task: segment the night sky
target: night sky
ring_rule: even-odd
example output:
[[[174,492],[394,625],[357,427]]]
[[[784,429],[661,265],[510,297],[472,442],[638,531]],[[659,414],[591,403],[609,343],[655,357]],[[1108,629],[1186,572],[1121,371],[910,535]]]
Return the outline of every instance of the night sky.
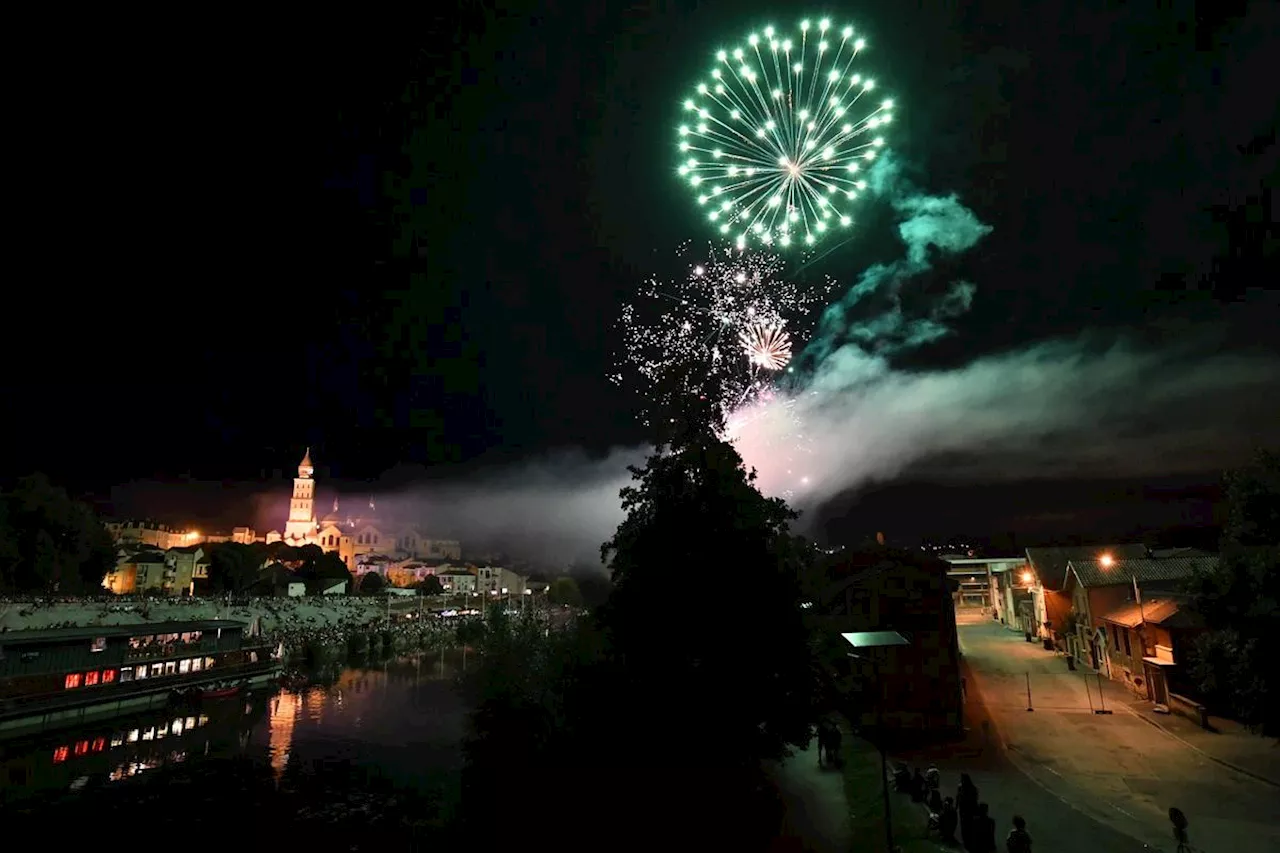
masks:
[[[469,3],[408,17],[222,25],[152,44],[114,19],[115,38],[65,56],[78,81],[73,94],[30,94],[28,168],[45,176],[26,214],[34,263],[14,281],[25,295],[6,325],[7,474],[40,469],[113,512],[211,518],[220,511],[210,486],[160,496],[135,481],[193,481],[279,485],[308,443],[326,482],[362,492],[391,468],[454,479],[573,446],[594,455],[643,442],[630,395],[607,382],[619,306],[647,275],[677,273],[676,246],[711,236],[672,169],[678,104],[721,42],[810,11],[855,23],[870,38],[880,84],[900,101],[892,152],[922,192],[957,195],[993,232],[942,272],[977,284],[973,305],[944,338],[905,357],[913,369],[941,369],[1064,335],[1125,333],[1162,342],[1211,334],[1218,350],[1277,350],[1276,243],[1275,43],[1280,24],[1275,4],[1167,2],[1160,13],[1061,0],[1057,2],[871,3],[807,10],[753,3]],[[900,537],[961,532],[1038,537],[1212,521],[1210,483],[1252,443],[1233,433],[1197,466],[1074,477],[1061,465],[1028,483],[1025,469],[940,477],[925,463],[828,505],[833,534],[887,528]],[[863,234],[824,259],[822,271],[850,285],[866,267],[902,255],[884,204],[862,211]]]

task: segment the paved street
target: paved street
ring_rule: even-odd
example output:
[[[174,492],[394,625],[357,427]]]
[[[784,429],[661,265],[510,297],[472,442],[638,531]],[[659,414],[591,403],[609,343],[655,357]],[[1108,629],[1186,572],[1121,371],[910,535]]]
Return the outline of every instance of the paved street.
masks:
[[[845,853],[851,849],[850,825],[842,775],[837,769],[819,769],[815,742],[810,747],[773,766],[771,775],[782,799],[785,812],[782,827],[774,849],[778,851],[803,851],[807,853]]]
[[[1001,850],[1015,814],[1025,818],[1037,853],[1053,851],[1078,851],[1088,853],[1150,853],[1150,848],[1114,827],[1110,822],[1096,819],[1065,799],[1053,788],[1034,783],[1001,747],[998,734],[979,691],[972,688],[974,677],[971,673],[967,677],[970,685],[965,701],[966,736],[961,743],[946,743],[894,755],[895,759],[922,770],[934,765],[940,770],[943,794],[954,795],[961,772],[970,774],[979,791],[980,800],[988,804],[997,827],[997,840]],[[902,795],[895,799],[904,808],[916,808],[924,821],[922,808]],[[1158,849],[1166,850],[1172,847],[1161,841]]]
[[[1175,804],[1189,816],[1192,845],[1207,852],[1258,853],[1280,849],[1280,818],[1276,818],[1280,788],[1220,764],[1192,745],[1193,737],[1177,738],[1178,721],[1163,729],[1145,715],[1126,688],[1104,678],[1100,697],[1096,675],[1068,671],[1064,660],[995,623],[987,621],[960,627],[961,646],[969,672],[969,693],[994,723],[986,756],[1002,751],[1011,763],[1040,787],[1018,782],[994,759],[974,779],[1003,826],[1012,810],[1022,809],[1040,849],[1132,850],[1115,833],[1162,851],[1173,847],[1166,810]],[[1093,820],[1060,821],[1038,832],[1031,811],[1042,814],[1046,792],[1079,814]],[[1269,742],[1255,739],[1260,750],[1275,749]],[[1093,713],[1103,704],[1112,714]],[[1097,837],[1087,844],[1080,831]],[[1029,677],[1032,711],[1027,711]]]

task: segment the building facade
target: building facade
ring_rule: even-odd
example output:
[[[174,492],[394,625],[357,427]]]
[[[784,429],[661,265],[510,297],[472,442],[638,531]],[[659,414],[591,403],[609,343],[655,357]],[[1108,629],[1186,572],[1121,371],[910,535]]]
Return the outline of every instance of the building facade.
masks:
[[[118,559],[115,569],[105,576],[102,583],[104,588],[116,594],[159,594],[175,596],[189,596],[194,594],[195,584],[208,579],[210,561],[201,546],[172,547],[166,551],[146,550],[127,552]]]
[[[810,618],[833,647],[838,677],[848,686],[851,705],[848,715],[864,726],[873,726],[881,713],[885,727],[908,736],[926,738],[953,734],[963,727],[963,705],[955,603],[958,584],[949,575],[949,565],[938,558],[916,552],[888,550],[846,553],[831,571],[832,581],[812,607]],[[852,660],[840,635],[847,632],[896,630],[909,640],[908,645],[875,650],[876,667],[868,659]]]
[[[140,548],[144,547],[166,551],[171,548],[198,544],[204,540],[198,531],[177,528],[147,520],[108,521],[105,526],[116,544],[127,547]]]
[[[470,595],[477,592],[477,575],[472,571],[460,568],[451,568],[438,575],[446,592],[450,593]]]
[[[1000,593],[1000,575],[1007,573],[1016,573],[1025,568],[1026,560],[1020,556],[996,557],[990,558],[948,555],[941,558],[949,565],[948,575],[957,584],[956,603],[957,609],[981,609],[987,612],[994,610],[1003,616],[1008,612],[1008,608]]]
[[[1133,659],[1133,637],[1119,632],[1116,625],[1133,620],[1128,608],[1136,607],[1139,598],[1144,592],[1151,600],[1175,593],[1198,570],[1212,568],[1217,557],[1119,559],[1105,552],[1094,560],[1070,560],[1063,592],[1071,605],[1066,636],[1066,651],[1081,663],[1116,680],[1132,682],[1135,673],[1146,669],[1135,664],[1125,670],[1124,661]],[[1152,658],[1158,660],[1154,640],[1160,638],[1157,631],[1144,635],[1139,659]],[[1123,643],[1127,638],[1130,644],[1129,655],[1123,654]],[[1145,680],[1138,687],[1145,691]]]
[[[524,595],[526,587],[526,578],[507,568],[494,566],[483,566],[475,568],[476,576],[476,591],[491,597]]]
[[[430,537],[414,525],[397,525],[378,516],[374,500],[370,498],[366,513],[342,516],[335,498],[332,512],[317,520],[315,513],[315,488],[314,469],[308,448],[300,465],[294,482],[289,511],[283,533],[274,530],[265,535],[268,543],[280,541],[294,547],[317,545],[327,552],[336,552],[351,572],[355,573],[362,557],[373,554],[387,555],[397,561],[406,559],[427,560],[461,560],[462,550],[460,541]]]
[[[1068,618],[1071,612],[1071,598],[1064,590],[1069,562],[1073,560],[1094,560],[1108,554],[1116,559],[1139,559],[1147,556],[1147,548],[1139,543],[1124,544],[1054,547],[1034,547],[1026,549],[1027,569],[1032,575],[1027,581],[1031,602],[1028,606],[1038,630],[1032,634],[1052,641],[1057,647],[1065,649]]]

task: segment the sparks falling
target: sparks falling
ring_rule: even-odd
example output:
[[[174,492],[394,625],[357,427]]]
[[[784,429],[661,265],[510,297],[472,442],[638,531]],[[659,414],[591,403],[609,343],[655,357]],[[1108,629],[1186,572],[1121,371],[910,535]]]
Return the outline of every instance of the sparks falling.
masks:
[[[616,384],[634,388],[643,400],[642,420],[648,425],[659,412],[672,408],[677,395],[717,394],[723,411],[727,414],[742,407],[773,386],[778,374],[788,366],[794,337],[808,335],[818,310],[828,303],[834,284],[830,279],[802,284],[783,277],[784,259],[772,254],[707,248],[695,259],[686,244],[679,253],[687,264],[685,277],[673,281],[649,280],[636,303],[624,305],[621,320],[624,346],[611,377]],[[673,385],[673,376],[691,377]]]

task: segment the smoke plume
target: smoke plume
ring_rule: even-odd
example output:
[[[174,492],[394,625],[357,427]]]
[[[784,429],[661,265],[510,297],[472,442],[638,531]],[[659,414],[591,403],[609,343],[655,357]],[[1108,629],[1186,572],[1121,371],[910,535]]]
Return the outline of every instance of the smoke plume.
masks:
[[[1153,347],[1087,330],[1074,339],[1033,342],[1019,350],[980,357],[950,369],[904,369],[899,358],[953,332],[951,323],[970,309],[976,286],[960,278],[939,286],[937,265],[974,247],[992,231],[954,195],[928,196],[907,184],[890,158],[880,158],[870,185],[896,214],[903,255],[896,262],[871,266],[823,316],[814,339],[797,363],[805,380],[743,415],[733,437],[748,465],[757,469],[764,492],[787,496],[798,509],[813,509],[838,494],[904,474],[983,481],[1052,477],[1134,477],[1203,472],[1238,462],[1232,455],[1263,437],[1260,430],[1280,420],[1274,389],[1280,386],[1280,364],[1273,356],[1224,353],[1215,341],[1182,334],[1175,345]],[[618,491],[630,481],[625,466],[643,460],[645,449],[618,450],[602,461],[568,453],[487,480],[429,490],[427,497],[413,496],[416,516],[470,545],[499,548],[529,558],[564,563],[577,560],[599,565],[598,548],[622,518]]]
[[[611,536],[623,517],[618,492],[631,481],[627,466],[644,463],[645,449],[616,449],[602,459],[590,459],[584,454],[572,451],[554,454],[520,467],[467,479],[385,496],[386,503],[399,515],[416,519],[436,536],[460,539],[468,555],[475,556],[498,552],[514,558],[563,568],[571,564],[600,566],[600,545]]]
[[[943,477],[995,479],[1053,476],[1137,476],[1201,472],[1235,462],[1223,457],[1260,438],[1261,427],[1280,418],[1269,390],[1280,384],[1280,364],[1274,357],[1217,352],[1216,341],[1185,336],[1175,345],[1155,349],[1085,331],[1076,339],[1035,342],[1020,350],[980,358],[946,371],[895,368],[894,358],[951,333],[950,322],[968,310],[976,287],[963,279],[950,282],[942,293],[921,297],[922,280],[939,259],[965,252],[992,231],[954,196],[926,196],[915,191],[886,158],[871,184],[901,218],[897,230],[905,250],[901,260],[868,268],[842,299],[826,311],[816,337],[801,360],[810,370],[798,387],[751,412],[735,439],[746,461],[759,469],[761,487],[807,508],[871,482],[891,479],[909,469]]]

